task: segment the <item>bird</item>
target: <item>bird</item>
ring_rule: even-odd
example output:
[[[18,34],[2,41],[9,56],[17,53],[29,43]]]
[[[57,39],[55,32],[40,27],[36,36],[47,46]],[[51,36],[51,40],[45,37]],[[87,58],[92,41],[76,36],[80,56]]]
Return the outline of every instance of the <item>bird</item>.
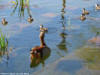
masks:
[[[98,4],[95,5],[96,10],[100,10],[100,5]]]
[[[41,62],[44,67],[45,60],[50,56],[51,50],[50,49],[46,44],[44,40],[45,35],[45,31],[41,31],[39,36],[40,40],[40,46],[36,46],[31,49],[30,54],[31,62],[30,67],[32,68],[38,66]]]
[[[48,28],[44,28],[43,25],[40,25],[40,32],[43,31],[47,32],[48,30]]]
[[[92,43],[98,44],[100,47],[100,34],[99,36],[100,32],[96,32],[96,33],[95,37],[94,37],[89,40],[88,41]]]
[[[34,20],[31,15],[30,15],[28,19],[26,20],[31,23],[34,21]]]
[[[32,54],[36,54],[41,53],[44,48],[46,48],[46,45],[44,41],[45,33],[45,31],[40,32],[40,36],[39,34],[40,40],[40,46],[36,46],[32,48],[30,53]]]
[[[83,7],[82,14],[88,15],[89,13],[89,11],[88,11],[84,8]]]
[[[86,20],[85,14],[83,14],[80,16],[80,20],[84,21],[85,20]]]
[[[2,20],[2,24],[5,25],[9,23],[5,20],[5,19],[4,17]]]

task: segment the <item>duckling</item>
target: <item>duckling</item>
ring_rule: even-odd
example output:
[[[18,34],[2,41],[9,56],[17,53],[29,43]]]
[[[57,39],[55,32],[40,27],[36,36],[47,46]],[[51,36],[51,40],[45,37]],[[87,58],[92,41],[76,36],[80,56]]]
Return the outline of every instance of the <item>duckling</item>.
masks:
[[[31,15],[30,15],[28,19],[26,20],[31,23],[32,23],[34,19],[33,19]]]
[[[100,5],[98,4],[95,5],[96,10],[100,10]]]
[[[2,20],[2,24],[5,25],[9,23],[5,20],[5,19],[4,17]]]
[[[40,31],[44,31],[47,32],[48,30],[48,28],[44,28],[43,25],[40,25]]]
[[[96,37],[94,37],[89,40],[88,41],[92,43],[94,43],[98,45],[100,45],[100,35],[99,37],[100,32],[97,32],[95,36]]]
[[[88,15],[90,13],[84,8],[83,7],[82,13],[86,15]]]
[[[85,20],[86,20],[85,14],[83,14],[80,16],[80,20],[84,21]]]

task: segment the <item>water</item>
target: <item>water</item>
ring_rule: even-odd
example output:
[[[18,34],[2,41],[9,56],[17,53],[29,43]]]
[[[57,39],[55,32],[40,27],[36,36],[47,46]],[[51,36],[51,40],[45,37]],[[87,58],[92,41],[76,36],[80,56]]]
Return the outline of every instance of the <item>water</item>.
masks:
[[[4,16],[8,22],[7,26],[6,24],[5,26],[0,23],[0,27],[5,34],[8,39],[8,50],[9,54],[5,53],[0,57],[0,73],[23,73],[28,73],[33,74],[44,69],[49,65],[53,64],[57,65],[55,72],[56,71],[61,71],[61,74],[64,70],[65,75],[67,74],[65,70],[67,70],[69,66],[67,66],[73,64],[71,65],[75,66],[73,70],[73,67],[68,70],[69,74],[74,75],[74,73],[76,73],[77,69],[78,71],[85,66],[81,64],[85,62],[84,56],[82,56],[81,60],[83,61],[77,60],[67,60],[67,56],[70,56],[71,53],[78,53],[77,56],[80,57],[81,57],[77,51],[77,50],[81,51],[82,48],[84,50],[85,45],[86,46],[92,47],[96,47],[95,44],[92,46],[91,44],[88,44],[88,40],[95,36],[97,32],[100,32],[100,17],[99,19],[100,15],[99,16],[100,11],[96,11],[94,6],[97,1],[91,0],[78,0],[76,1],[72,0],[68,1],[64,0],[42,0],[44,1],[38,0],[36,1],[30,0],[28,4],[29,6],[29,8],[26,4],[25,8],[21,8],[20,4],[19,2],[22,0],[18,0],[18,6],[17,7],[15,11],[14,4],[9,0],[0,0],[0,21]],[[48,33],[46,33],[45,37],[45,41],[47,45],[50,49],[50,55],[47,56],[47,58],[41,60],[39,59],[36,60],[39,61],[36,65],[37,66],[31,67],[30,49],[35,46],[40,45],[39,34],[40,33],[39,28],[40,24],[43,24],[45,28],[46,26],[48,29]],[[84,7],[88,10],[90,11],[90,15],[87,15],[87,20],[83,21],[80,21],[79,17],[80,17],[82,9]],[[27,22],[27,19],[29,15],[33,15],[32,16],[34,20],[32,23]],[[62,64],[66,66],[68,67],[63,69],[63,66],[61,70],[59,69],[62,62],[64,63],[67,62],[66,64]],[[59,61],[62,58],[66,59],[66,61]],[[91,54],[90,57],[86,56],[88,59],[92,58]],[[95,51],[92,55],[94,56],[96,55]],[[48,75],[48,71],[44,70],[44,73],[45,71]],[[56,60],[57,62],[58,60],[58,64],[55,64]],[[99,55],[95,56],[99,58]],[[75,64],[71,63],[74,62],[75,62]],[[88,52],[86,52],[87,54],[88,56]],[[96,60],[98,59],[93,58]],[[97,61],[96,61],[97,63],[99,62]],[[35,64],[36,63],[32,64],[35,65]],[[90,67],[89,70],[91,69]]]

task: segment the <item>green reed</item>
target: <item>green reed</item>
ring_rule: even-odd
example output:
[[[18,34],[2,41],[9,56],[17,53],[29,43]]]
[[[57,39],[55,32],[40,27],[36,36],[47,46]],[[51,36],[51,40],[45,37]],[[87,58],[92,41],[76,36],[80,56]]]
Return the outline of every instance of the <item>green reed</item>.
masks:
[[[11,14],[12,16],[16,11],[17,9],[18,11],[18,16],[21,17],[19,18],[24,17],[25,12],[25,8],[26,9],[29,16],[30,14],[29,1],[30,0],[15,0],[17,1],[12,1],[12,2],[14,5],[13,4],[14,8]]]
[[[6,37],[0,29],[0,51],[3,49],[7,49],[8,43],[8,41]]]

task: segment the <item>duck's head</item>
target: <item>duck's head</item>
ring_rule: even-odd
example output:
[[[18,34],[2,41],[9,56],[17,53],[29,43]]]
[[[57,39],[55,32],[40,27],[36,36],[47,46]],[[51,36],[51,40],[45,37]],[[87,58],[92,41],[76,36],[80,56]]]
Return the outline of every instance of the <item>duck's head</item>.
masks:
[[[38,52],[36,51],[32,51],[31,49],[30,54],[36,54]]]
[[[40,25],[40,28],[43,28],[43,25]]]
[[[100,5],[96,4],[95,4],[96,7]]]
[[[30,54],[37,54],[37,49],[36,48],[32,48],[30,51]]]
[[[2,22],[5,22],[6,21],[4,17],[2,20]]]
[[[85,8],[82,9],[85,10]]]
[[[29,14],[29,18],[32,18],[31,14],[30,16]]]
[[[45,46],[36,46],[30,50],[30,54],[37,54],[41,52],[44,47]]]

